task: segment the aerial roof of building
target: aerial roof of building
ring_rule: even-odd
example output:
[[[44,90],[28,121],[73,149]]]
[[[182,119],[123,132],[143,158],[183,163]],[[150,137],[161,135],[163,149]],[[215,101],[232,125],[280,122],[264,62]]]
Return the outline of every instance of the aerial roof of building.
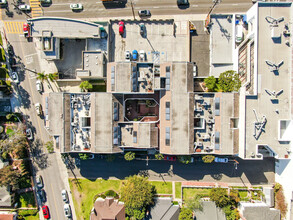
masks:
[[[146,219],[152,220],[150,219],[157,220],[157,219],[164,220],[177,220],[179,217],[180,207],[177,205],[173,205],[172,200],[172,198],[168,198],[159,197],[155,198],[155,205],[152,207],[151,207],[149,216],[146,216]]]
[[[280,218],[280,210],[271,208],[266,204],[262,202],[258,203],[240,202],[239,208],[240,212],[245,219],[248,220],[256,220],[254,219],[263,220],[268,220],[266,219],[275,220],[279,220]]]
[[[12,205],[12,200],[11,195],[8,188],[4,186],[2,187],[0,187],[0,207],[11,207]]]
[[[98,197],[94,204],[94,208],[92,210],[90,217],[91,220],[124,220],[125,218],[125,210],[124,203],[117,200],[114,200],[114,198],[106,197],[105,199],[99,198]]]
[[[258,3],[247,12],[248,24],[251,28],[248,45],[257,44],[258,46],[253,48],[252,54],[255,58],[248,64],[252,70],[251,77],[253,78],[254,96],[246,96],[246,98],[241,98],[246,91],[240,89],[240,111],[245,108],[245,112],[240,112],[240,125],[239,129],[240,135],[240,156],[247,158],[262,158],[262,156],[276,156],[283,158],[288,154],[287,150],[290,146],[287,140],[281,137],[289,126],[291,119],[291,84],[289,83],[291,79],[291,49],[287,44],[288,37],[282,32],[286,31],[286,24],[290,23],[291,15],[291,3]]]
[[[28,22],[32,23],[31,37],[43,37],[43,32],[51,32],[50,36],[45,37],[68,38],[83,38],[81,39],[90,38],[100,38],[100,28],[99,30],[100,25],[90,22],[79,20],[67,18],[57,17],[40,17],[36,18],[28,19]]]

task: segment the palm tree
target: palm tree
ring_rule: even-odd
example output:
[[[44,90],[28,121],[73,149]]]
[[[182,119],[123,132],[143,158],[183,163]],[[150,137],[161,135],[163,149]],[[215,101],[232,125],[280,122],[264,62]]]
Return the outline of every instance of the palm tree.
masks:
[[[52,82],[56,81],[59,77],[59,73],[57,72],[53,73],[51,73],[47,75],[49,80]]]
[[[44,72],[40,73],[37,73],[37,79],[42,80],[40,81],[45,82],[43,81],[48,79],[48,77],[45,73],[44,75]]]

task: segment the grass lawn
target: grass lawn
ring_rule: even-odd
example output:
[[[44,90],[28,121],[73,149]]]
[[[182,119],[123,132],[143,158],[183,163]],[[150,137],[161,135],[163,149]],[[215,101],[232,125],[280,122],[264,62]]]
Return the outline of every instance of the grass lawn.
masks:
[[[155,186],[157,193],[158,194],[172,194],[172,182],[168,182],[156,181],[150,181],[151,184]]]
[[[204,196],[208,196],[211,189],[212,188],[183,188],[183,200],[184,200],[188,199],[193,198],[198,194],[200,194]]]
[[[247,199],[248,193],[246,190],[239,190],[238,193],[239,191],[239,196],[241,201],[248,201],[249,199],[248,197]]]
[[[13,136],[14,130],[10,128],[6,128],[6,134],[10,137],[12,134]]]
[[[25,216],[24,219],[27,220],[39,220],[39,213],[36,214],[38,215],[30,216]]]
[[[89,219],[91,208],[92,210],[93,204],[93,200],[94,196],[98,194],[106,191],[111,189],[119,193],[120,188],[122,182],[119,180],[108,180],[98,179],[94,181],[93,181],[86,179],[78,179],[78,185],[74,183],[74,179],[69,179],[69,182],[71,190],[73,194],[73,199],[74,205],[76,209],[76,213],[80,218],[81,219]]]
[[[19,195],[20,207],[36,207],[35,205],[35,201],[33,192],[27,192],[29,193],[24,193]]]
[[[175,185],[175,198],[181,198],[181,182],[176,182]]]

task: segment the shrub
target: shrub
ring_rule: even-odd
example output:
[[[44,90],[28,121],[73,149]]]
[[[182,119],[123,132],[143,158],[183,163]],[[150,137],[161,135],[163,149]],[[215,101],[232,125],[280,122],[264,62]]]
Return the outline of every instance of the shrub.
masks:
[[[79,153],[79,156],[81,160],[87,160],[89,158],[88,154]]]
[[[135,153],[133,152],[127,152],[124,156],[125,160],[129,161],[133,161],[131,160],[135,159]]]
[[[218,81],[218,86],[220,91],[224,92],[228,92],[237,91],[239,90],[241,86],[241,82],[239,78],[239,74],[236,72],[232,70],[228,70],[230,71],[226,71],[220,74]]]
[[[25,216],[37,215],[38,211],[37,209],[19,209],[18,211],[18,215]]]
[[[155,154],[155,158],[158,160],[163,160],[164,158],[164,156],[162,154],[158,153],[159,154]]]
[[[215,157],[212,155],[206,155],[202,157],[202,161],[205,163],[210,163],[214,161]]]
[[[177,157],[179,161],[180,162],[185,164],[189,164],[191,161],[191,156],[189,155],[185,156],[179,156]]]
[[[227,192],[227,189],[223,188],[212,188],[209,194],[210,199],[215,202],[218,207],[222,208],[228,205],[229,204],[229,200]]]
[[[47,149],[49,153],[53,153],[54,152],[54,148],[53,143],[52,141],[47,141],[49,142],[46,142],[45,146]]]
[[[226,216],[226,219],[229,220],[238,220],[240,217],[239,213],[237,209],[232,207],[233,206],[229,205],[225,207],[224,206],[223,210]]]
[[[286,203],[284,194],[282,185],[278,183],[276,183],[274,188],[275,196],[275,208],[280,210],[282,220],[283,219],[285,219],[287,211],[287,203]]]
[[[209,92],[213,92],[216,91],[217,86],[216,81],[217,81],[215,77],[214,76],[210,76],[210,77],[204,79],[205,86],[207,87]]]
[[[191,210],[186,208],[182,208],[180,211],[179,218],[179,220],[192,220],[193,218],[193,214]]]

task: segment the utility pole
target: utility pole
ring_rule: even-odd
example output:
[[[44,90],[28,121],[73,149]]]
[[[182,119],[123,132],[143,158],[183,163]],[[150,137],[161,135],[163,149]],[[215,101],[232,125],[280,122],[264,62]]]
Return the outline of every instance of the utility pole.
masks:
[[[217,5],[220,3],[221,3],[222,0],[213,0],[213,4],[209,12],[208,12],[207,16],[205,20],[205,28],[209,29],[208,28],[208,27],[210,23],[210,14],[212,13],[216,6]]]
[[[135,21],[135,15],[134,10],[133,1],[131,0],[130,4],[131,2],[131,6],[134,19]]]

